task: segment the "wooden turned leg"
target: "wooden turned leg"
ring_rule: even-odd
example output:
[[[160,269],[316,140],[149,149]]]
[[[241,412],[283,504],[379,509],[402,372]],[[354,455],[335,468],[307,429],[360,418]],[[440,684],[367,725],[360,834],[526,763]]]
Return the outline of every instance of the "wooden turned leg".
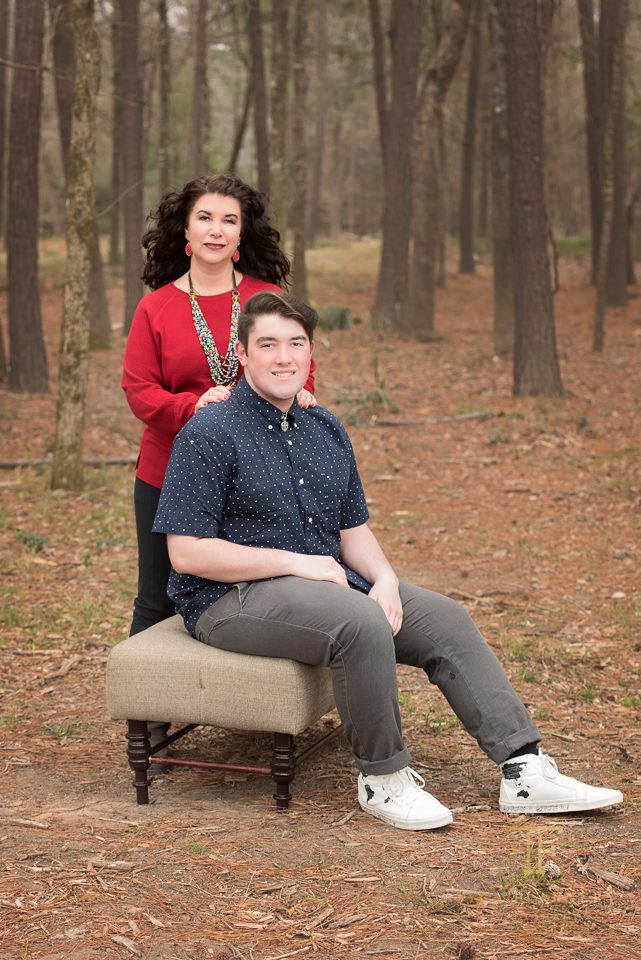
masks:
[[[147,775],[147,771],[150,765],[150,743],[146,722],[137,720],[127,720],[127,755],[129,764],[134,773],[134,779],[133,784],[135,788],[137,803],[140,805],[149,803],[148,788],[149,784]]]
[[[279,810],[287,809],[291,797],[289,786],[295,775],[296,761],[294,736],[275,732],[273,740],[273,748],[271,762],[271,772],[276,785],[276,791],[273,795]]]

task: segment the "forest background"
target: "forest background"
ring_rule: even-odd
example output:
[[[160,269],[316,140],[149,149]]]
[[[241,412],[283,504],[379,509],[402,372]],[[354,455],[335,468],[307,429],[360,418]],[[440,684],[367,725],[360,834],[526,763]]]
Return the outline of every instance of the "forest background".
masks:
[[[639,741],[641,474],[638,432],[641,329],[635,274],[640,256],[641,126],[640,90],[641,12],[637,0],[327,0],[118,0],[0,0],[0,351],[2,616],[0,898],[3,958],[279,958],[292,955],[615,958],[641,956],[638,843],[640,798]],[[206,774],[168,774],[153,785],[150,808],[134,806],[119,725],[104,722],[104,660],[127,630],[136,562],[130,492],[139,430],[118,387],[123,342],[142,288],[140,239],[145,216],[163,192],[206,170],[232,169],[264,190],[294,266],[294,289],[322,312],[317,354],[319,399],[347,421],[359,456],[374,527],[400,574],[464,601],[485,633],[566,770],[623,789],[624,810],[601,816],[506,820],[496,810],[496,776],[438,697],[409,670],[400,670],[401,702],[416,764],[435,793],[457,810],[454,830],[426,838],[393,835],[353,812],[353,771],[344,745],[338,745],[296,776],[294,806],[286,818],[271,812],[264,782]],[[260,757],[265,739],[210,732],[188,749]]]

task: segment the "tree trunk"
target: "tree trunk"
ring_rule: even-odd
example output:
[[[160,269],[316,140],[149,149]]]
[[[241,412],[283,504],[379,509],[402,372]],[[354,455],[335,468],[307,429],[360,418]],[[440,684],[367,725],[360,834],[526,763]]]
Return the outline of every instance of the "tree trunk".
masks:
[[[171,36],[167,16],[167,0],[157,0],[158,24],[159,24],[158,49],[160,74],[159,95],[159,138],[158,149],[159,183],[161,197],[169,192],[172,183],[170,106],[171,102]]]
[[[296,296],[305,301],[308,300],[307,276],[305,259],[307,230],[306,225],[308,156],[306,123],[308,83],[307,68],[310,52],[310,37],[309,24],[312,17],[312,4],[303,0],[296,0],[295,9],[293,67],[294,89],[293,116],[293,191],[292,214],[293,244],[293,290]]]
[[[208,0],[198,0],[193,21],[193,40],[192,44],[193,58],[189,151],[189,160],[190,176],[194,177],[202,175],[207,171],[206,147],[209,127],[207,86],[208,82],[207,57],[208,41]]]
[[[263,45],[263,38],[260,0],[248,0],[247,21],[247,29],[250,51],[251,72],[253,96],[254,134],[255,141],[258,179],[258,189],[265,194],[269,194],[269,148],[267,114],[267,97]]]
[[[12,85],[10,113],[8,177],[8,222],[11,226],[7,239],[8,296],[10,347],[10,389],[17,392],[48,392],[48,367],[42,328],[38,268],[38,223],[39,201],[38,178],[42,84],[41,72],[44,24],[44,0],[21,0],[20,15],[15,17],[13,62],[32,68],[22,70]]]
[[[507,101],[504,24],[499,10],[500,0],[490,0],[488,9],[489,19],[492,101],[491,190],[492,249],[493,259],[493,348],[496,355],[501,356],[509,354],[513,350],[515,324],[510,215],[509,164],[509,148],[507,124]]]
[[[328,44],[327,27],[328,13],[327,0],[316,0],[317,5],[316,44],[316,65],[314,110],[315,124],[311,163],[311,174],[308,201],[307,221],[308,243],[313,246],[320,227],[321,199],[328,105],[327,99],[328,77]]]
[[[602,117],[600,93],[599,64],[595,27],[593,0],[577,0],[579,26],[580,30],[583,67],[583,76],[586,111],[586,145],[590,208],[592,272],[592,282],[596,282],[599,258],[599,245],[603,220],[602,191]]]
[[[618,140],[620,135],[622,91],[624,80],[624,45],[628,11],[628,0],[610,0],[617,16],[609,25],[609,41],[611,57],[608,86],[609,96],[604,115],[603,182],[603,226],[599,254],[596,300],[593,321],[593,350],[602,351],[604,344],[604,318],[612,260],[616,206],[616,171]]]
[[[510,201],[516,329],[515,335],[513,391],[515,395],[560,395],[563,391],[557,355],[547,242],[543,154],[543,123],[539,29],[536,5],[530,0],[502,0],[505,21],[507,102],[510,172]]]
[[[370,23],[373,47],[373,60],[374,80],[380,145],[383,168],[385,167],[387,149],[388,103],[385,54],[385,48],[380,9],[379,0],[369,0]]]
[[[235,172],[247,127],[250,109],[253,97],[253,85],[250,73],[247,80],[242,109],[237,125],[227,169]]]
[[[482,23],[484,12],[484,0],[475,0],[470,33],[470,56],[468,78],[465,128],[462,153],[461,191],[459,222],[459,242],[460,246],[459,273],[472,275],[475,271],[474,254],[474,183],[478,94],[481,64],[481,53]]]
[[[110,31],[112,62],[112,124],[111,147],[111,202],[109,226],[109,263],[113,266],[117,265],[121,259],[122,185],[123,179],[122,166],[123,85],[121,71],[121,25],[119,21],[119,5],[115,2],[113,11]]]
[[[434,338],[435,275],[439,255],[443,209],[441,197],[442,191],[442,175],[440,165],[441,147],[438,138],[442,123],[443,102],[463,52],[470,14],[474,0],[451,0],[438,46],[427,68],[422,84],[417,114],[418,124],[414,149],[414,188],[413,201],[416,212],[413,223],[413,253],[409,285],[410,289],[409,308],[404,329],[408,334],[420,340],[429,340]]]
[[[612,142],[604,132],[602,147],[605,156],[606,144],[612,143],[611,169],[612,179],[612,204],[606,287],[606,306],[625,306],[628,302],[627,283],[626,231],[625,205],[626,201],[625,120],[625,59],[620,59],[619,46],[625,43],[625,33],[621,36],[621,17],[626,15],[621,13],[622,6],[627,6],[627,0],[602,0],[599,36],[600,60],[600,77],[602,88],[602,106],[605,128],[610,111],[614,110]],[[613,100],[612,94],[615,84],[615,70],[621,71],[622,76],[616,79],[617,101]],[[605,168],[607,161],[604,156],[603,165],[605,182]],[[608,201],[604,196],[603,200],[604,208]]]
[[[10,34],[9,30],[10,16],[9,0],[0,0],[0,22],[4,25],[0,33],[0,247],[5,235],[5,202],[6,180],[5,175],[6,165],[7,141],[6,137],[7,123],[6,113],[8,69],[5,62],[9,60],[10,47],[9,40]],[[4,347],[0,352],[4,353]]]
[[[384,170],[384,203],[382,221],[382,248],[375,303],[372,312],[372,326],[376,329],[403,328],[406,324],[407,291],[409,268],[409,244],[411,229],[412,197],[410,156],[414,127],[417,82],[424,8],[424,0],[394,0],[391,25],[391,102],[388,114],[386,163]]]
[[[67,183],[67,211],[66,224],[67,270],[65,284],[60,348],[59,383],[53,460],[52,487],[79,490],[83,481],[83,441],[87,361],[89,342],[89,292],[93,241],[95,236],[93,209],[93,173],[95,146],[95,115],[100,73],[100,45],[94,21],[94,0],[71,0],[70,15],[77,56],[73,92],[73,107]]]
[[[142,158],[142,95],[140,65],[140,0],[118,0],[119,6],[121,45],[120,43],[122,118],[122,205],[125,242],[124,247],[124,273],[125,289],[123,330],[128,333],[135,310],[143,291],[141,279],[142,268],[141,233],[143,221],[142,194],[143,165]]]
[[[62,162],[66,184],[68,177],[68,161],[70,146],[76,62],[76,55],[71,17],[71,0],[49,0],[53,47],[54,78],[60,137]],[[94,218],[91,248],[90,297],[90,345],[92,349],[108,348],[111,343],[111,321],[107,302],[97,223]]]
[[[287,211],[286,207],[287,185],[287,98],[290,60],[288,39],[289,29],[289,0],[272,0],[272,15],[271,90],[270,102],[271,122],[270,151],[271,168],[270,173],[270,215],[272,223],[284,236],[287,225]]]

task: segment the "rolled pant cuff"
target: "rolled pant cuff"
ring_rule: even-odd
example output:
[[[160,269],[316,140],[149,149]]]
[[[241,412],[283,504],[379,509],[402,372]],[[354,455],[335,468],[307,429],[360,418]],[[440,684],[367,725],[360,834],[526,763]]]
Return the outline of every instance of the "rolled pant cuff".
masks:
[[[360,770],[365,776],[370,775],[385,775],[397,772],[410,764],[411,756],[406,747],[404,749],[390,758],[384,760],[374,761],[367,761],[357,757],[354,757],[356,763]]]
[[[533,723],[524,729],[516,732],[493,747],[488,753],[488,757],[496,763],[501,764],[511,755],[520,748],[532,743],[541,741],[541,735],[537,727]]]

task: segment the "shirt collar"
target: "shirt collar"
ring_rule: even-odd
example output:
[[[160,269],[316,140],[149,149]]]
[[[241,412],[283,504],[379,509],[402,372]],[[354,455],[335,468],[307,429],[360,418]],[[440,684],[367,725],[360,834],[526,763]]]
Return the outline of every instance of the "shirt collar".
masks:
[[[289,410],[286,415],[279,409],[271,404],[255,392],[243,375],[233,390],[232,395],[241,403],[248,406],[257,412],[261,417],[267,421],[267,425],[271,429],[275,426],[279,426],[285,415],[289,425],[296,426],[296,418],[301,409],[295,396]]]

